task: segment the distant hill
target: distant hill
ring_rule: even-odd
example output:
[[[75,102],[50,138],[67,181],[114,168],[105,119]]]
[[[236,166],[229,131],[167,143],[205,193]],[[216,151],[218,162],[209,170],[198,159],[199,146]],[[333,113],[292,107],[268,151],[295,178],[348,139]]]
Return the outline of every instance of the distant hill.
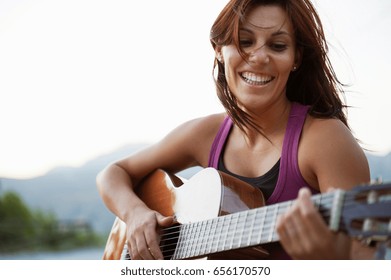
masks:
[[[144,144],[138,144],[123,147],[109,154],[105,154],[90,161],[78,168],[64,167],[59,167],[52,170],[43,176],[27,180],[1,179],[2,190],[13,190],[20,194],[22,198],[29,206],[46,211],[51,211],[55,213],[59,219],[82,219],[91,223],[95,230],[104,233],[109,231],[113,222],[114,217],[106,208],[97,192],[95,180],[97,173],[105,167],[109,163],[133,153],[148,145]],[[382,157],[371,155],[367,155],[371,170],[372,179],[380,177],[385,181],[391,181],[391,153],[386,156]],[[197,171],[192,168],[181,174],[184,177],[188,178]]]

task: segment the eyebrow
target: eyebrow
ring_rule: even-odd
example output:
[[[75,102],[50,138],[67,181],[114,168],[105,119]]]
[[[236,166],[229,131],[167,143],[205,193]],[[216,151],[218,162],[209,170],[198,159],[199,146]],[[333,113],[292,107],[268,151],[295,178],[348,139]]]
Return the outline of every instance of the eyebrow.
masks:
[[[271,34],[274,36],[285,35],[286,35],[290,37],[292,35],[290,34],[286,31],[282,30],[278,30],[280,31],[277,31]]]
[[[279,30],[274,32],[270,35],[275,36],[285,35],[291,37],[292,37],[292,35],[286,31],[284,30]],[[254,34],[254,31],[250,29],[242,27],[239,30],[239,32],[244,32],[242,31],[252,34]],[[261,29],[269,29],[273,27],[268,28],[268,27],[264,28]]]

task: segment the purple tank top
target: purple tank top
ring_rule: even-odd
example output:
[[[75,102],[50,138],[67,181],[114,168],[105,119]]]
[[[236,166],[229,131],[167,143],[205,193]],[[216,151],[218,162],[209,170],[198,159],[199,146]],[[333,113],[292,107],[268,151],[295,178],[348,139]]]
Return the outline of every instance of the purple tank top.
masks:
[[[297,197],[299,189],[305,186],[309,187],[309,186],[301,175],[298,164],[298,147],[301,134],[308,110],[308,106],[305,106],[298,103],[292,103],[290,114],[283,142],[282,152],[280,162],[280,170],[276,186],[272,194],[266,202],[268,205],[294,199]],[[211,148],[208,166],[211,167],[218,168],[218,161],[233,124],[232,120],[226,116],[216,136]],[[317,193],[317,190],[310,188],[313,193]]]
[[[276,186],[273,192],[266,202],[267,205],[294,199],[297,197],[300,188],[305,186],[309,187],[313,194],[319,192],[308,185],[302,176],[298,164],[298,147],[301,134],[308,110],[308,106],[305,106],[298,103],[292,103],[290,114],[283,142],[282,152],[280,160],[280,168]],[[233,124],[232,120],[226,116],[213,142],[210,153],[208,166],[218,169],[218,161]],[[279,243],[277,242],[263,245],[261,246],[270,253],[269,259],[290,259]]]

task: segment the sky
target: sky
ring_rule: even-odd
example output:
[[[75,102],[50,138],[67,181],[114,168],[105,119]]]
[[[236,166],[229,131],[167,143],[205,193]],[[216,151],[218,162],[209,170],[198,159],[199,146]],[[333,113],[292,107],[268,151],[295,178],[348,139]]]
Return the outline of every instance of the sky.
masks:
[[[212,66],[214,54],[209,41],[209,30],[218,13],[228,1],[224,0],[195,1],[171,0],[129,1],[125,0],[0,0],[0,177],[29,178],[41,175],[56,166],[79,166],[89,160],[128,144],[137,143],[154,143],[184,121],[224,110],[216,97],[212,76]],[[391,119],[391,94],[388,89],[391,60],[391,0],[313,0],[323,21],[330,46],[330,57],[342,82],[348,84],[347,101],[353,108],[349,110],[348,118],[355,136],[363,142],[363,146],[377,154],[383,155],[391,151],[391,131],[389,123]]]

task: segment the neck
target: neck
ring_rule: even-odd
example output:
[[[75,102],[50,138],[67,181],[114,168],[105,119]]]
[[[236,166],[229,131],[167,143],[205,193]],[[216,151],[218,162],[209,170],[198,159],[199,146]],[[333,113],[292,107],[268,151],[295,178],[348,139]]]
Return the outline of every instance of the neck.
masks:
[[[263,142],[266,140],[272,144],[273,144],[274,140],[285,133],[285,131],[288,121],[290,113],[291,103],[288,101],[275,104],[271,106],[267,109],[257,113],[249,112],[252,117],[257,125],[261,128],[260,132],[250,128],[245,128],[244,138],[248,146],[253,146],[257,143]]]

